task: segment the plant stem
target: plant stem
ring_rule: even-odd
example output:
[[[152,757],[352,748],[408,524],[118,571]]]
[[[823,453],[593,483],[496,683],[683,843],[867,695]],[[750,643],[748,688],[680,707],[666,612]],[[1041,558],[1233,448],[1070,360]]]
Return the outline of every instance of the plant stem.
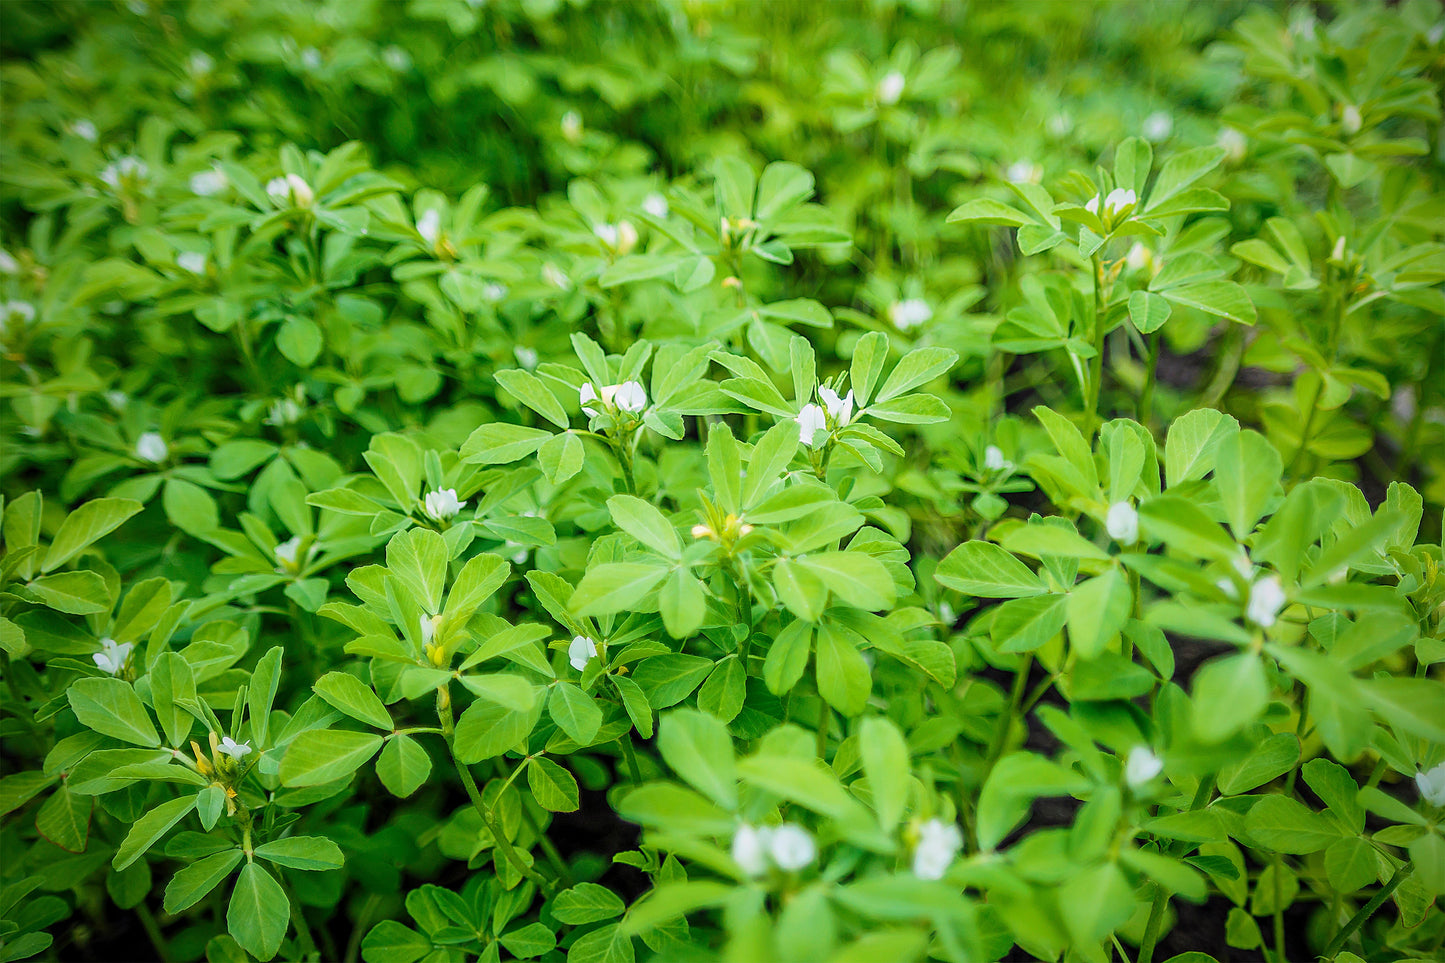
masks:
[[[1103,370],[1103,359],[1105,336],[1104,270],[1102,258],[1096,253],[1092,256],[1094,290],[1094,327],[1093,331],[1095,354],[1090,360],[1090,370],[1088,382],[1088,395],[1085,406],[1088,414],[1086,437],[1090,437],[1099,425],[1099,408]]]
[[[1152,425],[1152,405],[1157,376],[1157,369],[1160,352],[1161,336],[1157,329],[1148,336],[1148,347],[1146,379],[1139,399],[1136,417],[1147,428]]]
[[[819,693],[819,699],[820,705],[818,722],[816,732],[816,753],[819,759],[826,762],[826,755],[828,732],[831,721],[831,711],[827,702]]]
[[[1321,955],[1323,959],[1333,960],[1348,940],[1363,924],[1390,896],[1399,885],[1413,872],[1414,863],[1407,863],[1397,868],[1392,876],[1362,908],[1339,930]]]
[[[380,902],[380,897],[373,893],[368,896],[359,913],[349,936],[342,963],[353,963],[357,960],[362,939],[368,930],[373,915]]]
[[[168,943],[154,915],[146,903],[142,901],[134,909],[155,951],[160,963],[170,963],[171,958]]]
[[[547,858],[552,865],[564,887],[571,887],[573,882],[569,867],[550,839],[545,833],[529,808],[524,803],[521,807],[522,816],[528,827],[537,836],[538,842]]]
[[[1002,719],[994,735],[984,769],[985,779],[1001,756],[1006,745],[1011,723],[1018,714],[1022,704],[1029,674],[1034,656],[1030,653],[1025,655],[1013,682],[1007,715]]]
[[[437,688],[437,711],[441,723],[442,733],[452,760],[470,800],[494,839],[496,847],[507,861],[523,876],[545,891],[551,888],[543,877],[522,860],[504,834],[500,825],[482,798],[476,783],[469,769],[458,757],[455,750],[455,727],[448,684]]]
[[[624,733],[619,739],[628,768],[631,779],[634,784],[639,784],[643,781],[640,769],[630,737],[630,733]]]
[[[1156,882],[1156,892],[1135,963],[1152,963],[1152,959],[1157,943],[1164,913],[1169,900],[1169,892]],[[1204,807],[1213,791],[1214,785],[1213,776],[1201,779],[1188,811],[1195,811]],[[1169,856],[1177,856],[1188,850],[1176,843],[1166,851]],[[1187,848],[1188,843],[1182,845]]]
[[[1275,952],[1276,963],[1287,963],[1287,959],[1284,954],[1285,941],[1283,919],[1283,898],[1282,875],[1284,870],[1283,859],[1277,856],[1273,862],[1274,873],[1272,878],[1274,900],[1273,907],[1273,937]]]
[[[301,955],[307,958],[317,953],[317,948],[302,908],[291,889],[282,879],[280,883],[286,895],[290,905],[290,916],[301,943]]]

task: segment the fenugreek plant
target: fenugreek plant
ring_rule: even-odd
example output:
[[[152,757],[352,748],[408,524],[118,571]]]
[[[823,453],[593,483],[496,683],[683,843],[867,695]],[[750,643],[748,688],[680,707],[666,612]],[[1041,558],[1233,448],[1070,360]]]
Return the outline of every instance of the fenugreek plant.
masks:
[[[0,539],[0,959],[220,961],[1014,961],[1434,961],[1445,951],[1445,340],[1441,95],[1445,29],[1438,5],[838,4],[716,4],[413,0],[405,4],[137,3],[0,5]]]

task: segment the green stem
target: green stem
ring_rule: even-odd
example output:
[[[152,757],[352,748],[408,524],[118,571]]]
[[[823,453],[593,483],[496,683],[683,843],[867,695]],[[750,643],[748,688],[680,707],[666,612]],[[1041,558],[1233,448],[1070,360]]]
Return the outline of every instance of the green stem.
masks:
[[[437,689],[437,710],[444,738],[455,767],[472,804],[493,837],[496,847],[507,861],[523,876],[544,890],[550,889],[546,880],[522,860],[504,834],[502,828],[482,798],[476,783],[469,769],[458,757],[455,750],[455,727],[448,686],[444,685]]]
[[[1136,963],[1152,963],[1153,954],[1156,947],[1164,912],[1169,900],[1169,893],[1165,888],[1156,883],[1156,892],[1140,945]],[[1205,806],[1214,788],[1214,780],[1212,776],[1201,779],[1188,811],[1197,811]],[[1189,843],[1174,843],[1166,853],[1171,856],[1179,856],[1186,852]]]
[[[631,780],[636,785],[642,783],[642,777],[639,766],[629,733],[624,733],[619,739],[628,768]]]
[[[370,928],[372,917],[380,903],[380,897],[373,893],[368,896],[359,913],[348,939],[342,963],[354,963],[358,959],[360,946],[363,937]]]
[[[1301,429],[1298,446],[1286,469],[1286,476],[1295,477],[1296,471],[1307,450],[1313,425],[1318,409],[1318,402],[1322,393],[1323,381],[1321,375],[1315,373],[1316,381],[1309,405],[1309,409]]]
[[[1161,336],[1157,329],[1148,336],[1148,348],[1146,377],[1139,401],[1136,418],[1147,427],[1152,425],[1152,406],[1157,377],[1157,369],[1160,352]]]
[[[1272,917],[1273,921],[1273,937],[1276,963],[1287,963],[1287,959],[1284,953],[1285,942],[1283,918],[1283,892],[1282,875],[1284,871],[1283,858],[1276,856],[1273,862],[1274,872],[1272,880],[1274,901]]]
[[[1094,289],[1094,341],[1095,355],[1090,360],[1090,370],[1088,382],[1088,395],[1085,406],[1087,410],[1089,419],[1087,427],[1086,437],[1092,436],[1099,423],[1099,408],[1103,371],[1103,359],[1105,335],[1104,270],[1102,258],[1096,253],[1092,258]]]
[[[521,807],[522,816],[528,827],[536,836],[545,856],[556,872],[564,887],[570,888],[573,884],[570,868],[550,839],[543,830],[528,806],[524,804]]]
[[[1012,721],[1017,717],[1024,698],[1024,694],[1033,658],[1031,653],[1026,654],[1015,676],[1011,691],[1009,708],[1006,716],[1001,721],[995,732],[984,769],[985,778],[1001,756],[1006,745]]]
[[[1333,960],[1338,954],[1348,940],[1363,924],[1390,896],[1401,883],[1413,872],[1414,863],[1407,863],[1397,868],[1392,876],[1362,908],[1339,930],[1321,955],[1325,960]]]
[[[816,754],[821,761],[827,762],[826,756],[828,733],[831,721],[831,711],[827,702],[819,693],[819,715],[816,732]]]
[[[136,907],[136,913],[153,947],[160,963],[170,963],[171,958],[168,943],[154,915],[143,900]]]

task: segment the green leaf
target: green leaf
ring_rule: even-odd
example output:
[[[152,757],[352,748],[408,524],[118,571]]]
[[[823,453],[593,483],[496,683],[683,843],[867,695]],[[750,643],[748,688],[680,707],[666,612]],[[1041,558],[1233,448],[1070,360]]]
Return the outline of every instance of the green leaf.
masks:
[[[875,402],[884,402],[904,394],[933,380],[948,371],[957,362],[957,352],[949,348],[937,347],[926,347],[912,350],[902,358],[878,391]]]
[[[574,942],[568,950],[567,957],[568,963],[633,963],[635,956],[630,936],[624,933],[617,925],[608,924],[585,934]]]
[[[1132,608],[1133,596],[1125,578],[1117,568],[1111,568],[1101,575],[1085,581],[1074,587],[1067,597],[1066,616],[1071,646],[1081,659],[1097,658],[1122,630]]]
[[[319,356],[323,343],[322,328],[309,318],[292,315],[286,318],[277,333],[275,341],[277,348],[286,359],[301,368],[308,368]]]
[[[501,935],[498,940],[509,953],[521,959],[527,959],[543,955],[556,947],[556,936],[550,928],[541,922],[535,922]]]
[[[707,658],[682,654],[666,654],[651,657],[641,662],[633,676],[633,680],[646,695],[648,702],[654,710],[669,708],[681,701],[700,685],[712,670],[713,662]]]
[[[427,614],[437,614],[441,609],[442,593],[449,557],[446,541],[438,532],[422,528],[414,528],[401,531],[392,536],[386,547],[386,568],[412,592]]]
[[[1167,300],[1159,295],[1144,291],[1134,291],[1130,296],[1128,304],[1130,319],[1136,329],[1145,334],[1156,332],[1170,317],[1171,309]]]
[[[652,711],[646,696],[638,685],[630,678],[613,675],[612,680],[620,695],[625,709],[635,728],[644,739],[650,739],[653,735]]]
[[[74,853],[84,852],[86,846],[94,797],[73,793],[63,782],[40,808],[37,814],[35,823],[37,831],[46,839],[61,849]]]
[[[371,929],[361,944],[363,960],[367,963],[415,963],[433,950],[433,944],[429,938],[394,920],[386,920]]]
[[[1432,742],[1445,743],[1445,688],[1438,679],[1399,677],[1382,677],[1362,682],[1361,687],[1372,710],[1397,730],[1412,734]]]
[[[529,736],[539,717],[543,707],[542,701],[538,700],[529,711],[520,711],[483,700],[477,700],[463,712],[456,725],[455,738],[457,756],[464,764],[472,764],[516,748]]]
[[[529,407],[561,429],[568,429],[570,419],[567,413],[555,396],[536,375],[522,369],[503,369],[495,372],[494,378],[503,388]]]
[[[1341,894],[1353,893],[1377,881],[1378,856],[1367,840],[1357,837],[1337,840],[1325,849],[1324,864],[1326,876],[1332,886]]]
[[[326,674],[314,684],[313,691],[333,707],[351,717],[386,731],[393,730],[394,724],[389,712],[382,701],[371,688],[351,674],[340,671],[334,671]]]
[[[561,485],[579,473],[585,463],[585,450],[580,438],[570,430],[552,436],[543,442],[537,452],[539,465],[549,482],[555,485]]]
[[[399,735],[389,740],[377,760],[376,772],[383,785],[394,795],[400,798],[408,797],[427,781],[432,768],[430,756],[411,736]]]
[[[1112,932],[1127,923],[1135,908],[1133,890],[1116,864],[1107,862],[1070,876],[1059,890],[1059,904],[1066,926],[1078,945],[1092,944],[1104,939]]]
[[[681,554],[681,542],[673,526],[654,505],[632,495],[616,495],[608,499],[607,506],[616,525],[639,541],[670,559],[678,559]]]
[[[50,572],[69,561],[87,547],[114,530],[143,508],[141,502],[124,498],[102,498],[89,501],[70,513],[55,534],[41,565],[41,572]]]
[[[667,576],[669,569],[663,566],[640,563],[621,562],[600,564],[588,570],[574,592],[570,603],[573,611],[581,615],[603,615],[633,609]]]
[[[182,707],[185,703],[196,699],[197,693],[192,667],[180,654],[167,650],[157,659],[148,676],[151,690],[151,701],[166,737],[166,744],[175,747],[181,746],[189,735],[195,718]]]
[[[889,718],[874,715],[863,720],[859,729],[859,750],[880,827],[890,834],[901,818],[908,799],[911,785],[910,758],[907,745],[900,730]]]
[[[579,807],[579,790],[575,779],[569,771],[552,760],[538,756],[529,759],[527,774],[528,784],[539,805],[551,812],[575,812]]]
[[[240,872],[229,903],[227,914],[227,924],[230,935],[249,953],[262,961],[268,961],[275,956],[287,931],[291,904],[278,882],[260,864],[248,863]]]
[[[160,804],[135,821],[112,860],[112,867],[118,871],[123,870],[141,856],[170,829],[194,808],[197,801],[194,794]]]
[[[1005,601],[996,608],[990,628],[991,639],[1000,652],[1029,652],[1042,647],[1063,629],[1067,619],[1068,595],[1043,595]]]
[[[1208,146],[1185,151],[1171,156],[1163,165],[1149,198],[1149,206],[1156,206],[1188,187],[1217,166],[1228,153],[1218,146]]]
[[[1231,795],[1245,792],[1265,784],[1293,769],[1300,760],[1300,743],[1293,733],[1278,733],[1267,738],[1253,749],[1243,758],[1227,766],[1220,771],[1218,780],[1221,793]]]
[[[671,574],[659,589],[658,597],[659,609],[668,632],[673,638],[682,639],[696,634],[701,627],[706,614],[706,599],[702,582],[688,571],[680,569]]]
[[[548,701],[549,714],[558,725],[578,746],[588,746],[595,739],[603,720],[603,714],[593,698],[571,683],[558,682],[552,688]]]
[[[738,804],[736,771],[731,738],[724,724],[712,716],[696,710],[680,709],[662,716],[658,727],[657,746],[664,760],[681,778],[725,809],[735,810]]]
[[[892,577],[882,563],[870,555],[855,551],[817,553],[795,558],[794,563],[817,576],[835,595],[840,602],[871,611],[877,611],[893,607],[896,595]]]
[[[308,871],[323,871],[341,867],[344,863],[344,857],[340,848],[329,838],[311,836],[294,836],[268,842],[255,849],[255,855],[287,868]]]
[[[934,577],[944,586],[968,595],[995,598],[1016,598],[1046,594],[1047,589],[1037,576],[1021,562],[998,545],[982,541],[971,541],[959,545],[939,563]]]
[[[226,798],[224,789],[218,783],[212,783],[199,791],[197,795],[197,812],[203,827],[207,832],[214,828],[224,808]]]
[[[86,570],[45,575],[26,583],[25,589],[43,604],[61,613],[73,615],[91,615],[108,611],[111,606],[111,599],[104,580],[95,572]]]
[[[546,430],[502,423],[496,423],[481,426],[474,430],[460,449],[460,457],[465,462],[473,464],[503,464],[515,461],[533,453],[554,434]]]
[[[71,684],[66,693],[69,702],[81,724],[100,733],[142,746],[160,746],[160,739],[145,707],[130,684],[116,678],[81,678]]]
[[[494,554],[483,553],[468,559],[456,576],[446,601],[445,610],[448,618],[464,622],[470,619],[478,607],[503,585],[512,572],[509,562]]]
[[[1234,282],[1213,280],[1185,284],[1162,291],[1159,295],[1171,302],[1193,308],[1237,322],[1252,325],[1256,319],[1256,310],[1245,289]]]
[[[1262,714],[1269,697],[1269,687],[1260,658],[1254,654],[1243,653],[1213,660],[1205,664],[1196,674],[1193,681],[1193,731],[1197,737],[1207,742],[1220,742],[1249,725]]]
[[[967,202],[953,210],[946,218],[946,223],[973,222],[992,225],[1022,226],[1032,223],[1032,219],[1027,215],[999,201],[986,198],[979,198]]]
[[[862,711],[871,692],[872,682],[870,669],[852,641],[827,623],[818,626],[816,649],[817,682],[820,694],[835,709],[847,716],[857,715]]]
[[[189,908],[206,896],[227,878],[244,857],[244,853],[238,848],[232,848],[202,858],[181,869],[175,874],[165,890],[163,908],[167,913],[178,914]]]
[[[1300,855],[1316,852],[1328,846],[1341,837],[1341,833],[1327,820],[1290,797],[1272,794],[1259,799],[1245,817],[1245,829],[1251,839],[1265,848],[1276,852]]]
[[[730,723],[742,709],[746,696],[746,673],[738,659],[726,658],[716,665],[699,691],[697,700],[699,709],[725,723]]]
[[[1221,440],[1229,433],[1238,430],[1238,423],[1231,417],[1213,408],[1200,408],[1185,413],[1170,424],[1165,448],[1165,473],[1167,484],[1171,488],[1204,476],[1214,468],[1215,451]]]
[[[798,619],[791,622],[781,631],[768,649],[764,665],[763,677],[768,690],[776,695],[782,695],[791,690],[801,677],[805,669],[812,645],[813,625],[807,621]]]
[[[875,331],[861,336],[854,348],[851,364],[851,379],[858,406],[867,406],[872,400],[872,391],[886,361],[889,351],[889,342],[886,335]]]
[[[1221,440],[1216,448],[1214,476],[1226,517],[1236,538],[1241,540],[1251,533],[1273,498],[1283,472],[1283,462],[1278,452],[1264,436],[1251,429],[1231,434]]]
[[[218,529],[220,522],[219,509],[214,499],[200,486],[180,478],[167,478],[163,489],[162,504],[167,518],[179,529],[190,534],[204,537]]]
[[[257,663],[247,687],[247,702],[252,734],[256,739],[259,746],[267,746],[269,739],[269,717],[279,685],[281,675],[283,652],[283,646],[273,646]]]
[[[1141,503],[1138,510],[1140,519],[1146,534],[1188,554],[1201,558],[1222,560],[1234,557],[1239,550],[1235,542],[1220,525],[1211,519],[1193,502],[1176,495],[1160,495],[1148,499]]]
[[[294,787],[322,785],[348,776],[372,757],[381,748],[383,737],[369,733],[338,730],[310,730],[301,733],[288,747],[280,765],[279,775],[284,785]]]

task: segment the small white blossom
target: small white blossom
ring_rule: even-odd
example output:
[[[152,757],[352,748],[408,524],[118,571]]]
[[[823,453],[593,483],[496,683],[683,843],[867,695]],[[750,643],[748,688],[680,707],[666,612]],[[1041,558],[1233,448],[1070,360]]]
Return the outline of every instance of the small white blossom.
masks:
[[[1147,116],[1143,121],[1142,130],[1145,139],[1157,143],[1166,140],[1172,132],[1173,124],[1172,117],[1165,111],[1156,111]]]
[[[419,616],[419,633],[424,649],[432,644],[443,617],[441,614],[431,616],[423,615]]]
[[[94,142],[98,139],[98,131],[96,125],[91,121],[87,119],[80,119],[70,124],[68,129],[70,133],[87,141]]]
[[[1445,808],[1445,762],[1442,762],[1426,772],[1417,772],[1415,782],[1422,798],[1437,808]]]
[[[1072,118],[1066,113],[1060,112],[1051,116],[1046,123],[1046,129],[1053,138],[1062,138],[1071,133],[1073,126]]]
[[[286,568],[293,570],[298,569],[298,558],[301,542],[300,536],[294,536],[288,540],[277,545],[274,551],[276,558],[281,561]]]
[[[466,501],[459,501],[455,488],[447,488],[427,493],[424,500],[424,507],[427,515],[436,521],[445,521],[455,517],[466,504]]]
[[[201,252],[187,251],[177,255],[176,262],[179,267],[192,274],[201,274],[205,272],[208,260],[206,254]]]
[[[894,303],[887,309],[890,322],[901,331],[910,330],[932,319],[933,313],[931,306],[924,299],[913,298]]]
[[[914,850],[912,867],[914,875],[923,880],[940,880],[961,849],[963,841],[961,832],[956,824],[944,822],[935,818],[924,822],[919,828],[919,838]]]
[[[226,190],[229,185],[228,177],[222,171],[212,169],[194,174],[189,180],[189,189],[198,196],[214,196]]]
[[[12,321],[18,320],[23,324],[33,321],[36,314],[36,308],[30,303],[19,299],[0,303],[0,332],[6,331]]]
[[[482,293],[483,298],[489,302],[494,303],[498,302],[505,298],[508,292],[507,286],[496,282],[491,282],[483,286]]]
[[[1136,193],[1131,189],[1116,188],[1107,195],[1098,195],[1086,202],[1085,207],[1089,212],[1099,216],[1106,221],[1119,217],[1126,209],[1131,208],[1137,203]]]
[[[598,224],[593,227],[593,234],[607,247],[611,249],[615,249],[618,242],[618,230],[615,225],[607,223]]]
[[[1016,160],[1006,169],[1005,177],[1009,182],[1017,184],[1032,183],[1037,183],[1041,180],[1043,172],[1039,165],[1029,160]]]
[[[735,832],[731,847],[731,856],[747,876],[756,878],[766,873],[768,866],[768,848],[772,830],[766,827],[756,828],[748,824],[741,824]]]
[[[987,445],[984,454],[984,469],[991,472],[999,472],[1013,469],[1013,463],[1004,457],[1002,450],[997,445]]]
[[[429,245],[435,245],[440,233],[441,213],[435,209],[429,209],[417,220],[416,227],[418,232]]]
[[[289,206],[302,207],[309,207],[314,200],[314,193],[310,186],[303,178],[293,173],[274,178],[267,182],[266,192],[279,209]]]
[[[800,442],[806,446],[814,447],[817,441],[817,433],[827,431],[826,414],[823,408],[818,405],[810,403],[803,407],[795,418],[800,430]]]
[[[1247,151],[1248,141],[1243,133],[1232,127],[1227,127],[1222,128],[1216,140],[1216,145],[1225,150],[1229,161],[1236,163],[1243,159]]]
[[[221,739],[216,751],[229,755],[233,759],[238,761],[253,751],[248,741],[240,743],[235,742],[231,737],[227,736]]]
[[[1125,258],[1127,268],[1132,271],[1142,270],[1152,262],[1153,258],[1152,251],[1141,242],[1136,241],[1131,247]]]
[[[514,356],[519,365],[525,369],[530,370],[534,370],[539,362],[539,353],[534,349],[528,346],[516,345],[513,350]]]
[[[600,399],[606,408],[615,408],[632,413],[638,413],[645,409],[647,403],[645,390],[639,382],[627,381],[619,384],[603,386],[599,392],[590,382],[584,383],[579,390],[579,398],[583,411],[591,417],[596,417],[599,413],[596,409],[589,407],[589,404]]]
[[[767,841],[769,854],[774,864],[786,871],[800,870],[813,862],[817,855],[816,845],[807,830],[796,824],[786,823],[772,830]]]
[[[1279,579],[1276,575],[1268,575],[1258,580],[1251,586],[1246,615],[1250,621],[1263,628],[1268,628],[1274,625],[1280,612],[1288,600]]]
[[[695,525],[691,528],[691,533],[693,537],[698,539],[705,538],[712,538],[715,534],[712,528],[705,524],[700,523]]]
[[[854,407],[854,392],[850,389],[845,396],[841,397],[834,390],[825,387],[818,390],[818,394],[826,409],[828,417],[837,425],[842,426],[849,424],[852,419]]]
[[[128,155],[118,159],[103,169],[100,175],[101,181],[113,189],[119,189],[123,179],[138,181],[147,178],[149,171],[148,167],[141,159]]]
[[[118,412],[123,411],[129,401],[128,396],[124,391],[116,390],[106,391],[104,395],[107,402],[112,408]]]
[[[269,407],[266,423],[279,427],[295,424],[301,419],[302,411],[300,404],[288,396],[274,401]]]
[[[570,143],[575,144],[580,141],[583,131],[583,123],[579,114],[575,111],[567,111],[561,119],[560,126],[563,137]]]
[[[563,291],[570,290],[572,286],[571,282],[563,272],[552,263],[548,262],[542,266],[542,276],[544,281],[551,286]]]
[[[117,644],[112,638],[101,638],[102,651],[93,654],[92,659],[99,668],[112,676],[118,675],[123,668],[134,646],[130,643]]]
[[[875,92],[877,100],[880,104],[890,106],[898,103],[903,93],[906,83],[906,78],[902,73],[896,70],[891,70],[879,81]]]
[[[667,217],[670,209],[666,198],[660,193],[652,192],[645,197],[642,203],[643,211],[655,218],[662,219]]]
[[[168,446],[160,434],[155,432],[145,432],[139,436],[135,449],[136,455],[143,460],[153,463],[160,463],[168,457]]]
[[[315,70],[320,68],[323,63],[323,59],[319,49],[309,46],[300,51],[299,55],[302,66],[309,70]]]
[[[214,59],[203,51],[194,51],[188,61],[189,72],[198,76],[209,74],[214,68]]]
[[[597,657],[598,651],[596,641],[589,637],[579,635],[574,637],[568,648],[568,655],[571,666],[578,671],[583,671],[590,660]]]
[[[0,249],[0,274],[13,275],[19,273],[19,265],[16,259],[5,250]]]
[[[1341,129],[1347,135],[1353,135],[1359,132],[1362,126],[1362,115],[1358,106],[1350,104],[1342,106],[1341,113]]]
[[[1137,790],[1158,776],[1163,771],[1163,762],[1148,747],[1136,746],[1130,751],[1125,764],[1125,781],[1131,789]]]
[[[1120,501],[1111,505],[1106,515],[1105,526],[1110,537],[1122,545],[1134,545],[1139,539],[1139,520],[1137,511],[1128,501]]]
[[[1426,39],[1432,46],[1440,44],[1445,37],[1445,21],[1440,21],[1430,28],[1426,34]]]
[[[387,67],[395,72],[400,73],[407,71],[412,65],[412,59],[406,50],[396,45],[390,45],[383,49],[381,56]]]

